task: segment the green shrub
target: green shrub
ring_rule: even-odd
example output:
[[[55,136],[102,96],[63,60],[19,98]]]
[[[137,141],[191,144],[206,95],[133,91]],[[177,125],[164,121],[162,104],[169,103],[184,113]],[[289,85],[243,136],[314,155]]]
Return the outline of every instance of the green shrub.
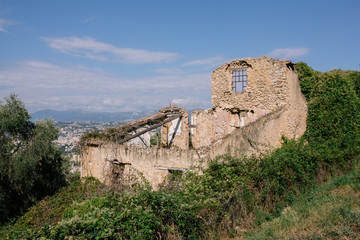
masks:
[[[306,137],[309,142],[309,146],[316,152],[321,161],[325,163],[327,167],[342,168],[348,165],[348,160],[359,153],[360,133],[360,101],[354,89],[353,83],[351,80],[343,78],[338,75],[329,75],[325,74],[315,87],[311,96],[312,100],[309,103]]]
[[[310,96],[314,86],[317,82],[321,73],[317,71],[315,71],[311,68],[305,63],[304,62],[300,62],[295,64],[295,68],[297,72],[299,77],[301,90],[305,97],[308,102],[310,100]]]

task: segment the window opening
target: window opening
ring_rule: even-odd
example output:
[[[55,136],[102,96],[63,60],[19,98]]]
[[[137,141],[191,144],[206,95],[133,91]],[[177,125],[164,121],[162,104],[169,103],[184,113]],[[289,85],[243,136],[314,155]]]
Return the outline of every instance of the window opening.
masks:
[[[234,69],[232,73],[233,81],[233,83],[232,88],[234,93],[241,92],[245,92],[245,89],[247,85],[247,70],[245,69]]]

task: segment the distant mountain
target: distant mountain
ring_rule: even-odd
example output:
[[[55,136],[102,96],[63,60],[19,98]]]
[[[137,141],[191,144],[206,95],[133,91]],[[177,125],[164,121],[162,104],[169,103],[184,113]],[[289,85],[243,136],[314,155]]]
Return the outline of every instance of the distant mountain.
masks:
[[[49,110],[44,110],[36,112],[32,114],[32,121],[41,120],[45,118],[50,118],[56,121],[82,121],[105,122],[111,122],[128,121],[135,120],[152,114],[156,112],[147,112],[149,113],[143,112],[90,112],[79,110],[69,110],[61,111],[53,110],[47,109]]]

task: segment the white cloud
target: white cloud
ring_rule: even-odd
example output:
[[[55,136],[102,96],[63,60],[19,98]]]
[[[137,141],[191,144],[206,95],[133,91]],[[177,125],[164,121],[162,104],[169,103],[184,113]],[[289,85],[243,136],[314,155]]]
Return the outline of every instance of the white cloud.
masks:
[[[176,60],[181,56],[179,54],[171,52],[154,52],[146,50],[139,49],[125,48],[120,48],[107,43],[99,42],[92,38],[88,37],[80,38],[76,37],[53,38],[45,37],[41,39],[43,39],[48,45],[50,47],[60,52],[71,55],[93,59],[101,61],[110,61],[126,63],[142,64],[147,63],[157,63],[170,62]]]
[[[210,100],[211,92],[210,84],[211,84],[210,74],[206,73],[173,75],[164,75],[145,78],[134,79],[134,78],[129,79],[112,73],[111,74],[101,69],[94,69],[81,66],[62,66],[40,61],[24,61],[6,68],[0,68],[0,90],[0,98],[6,97],[12,92],[16,93],[26,104],[30,111],[35,111],[43,109],[54,109],[58,110],[73,109],[79,109],[95,111],[118,111],[158,109],[169,105],[169,100],[175,102],[180,106],[188,108],[208,108],[211,104]]]
[[[223,57],[217,56],[219,57],[213,57],[205,59],[196,60],[188,62],[182,65],[183,67],[192,66],[196,66],[205,65],[209,67],[212,67],[217,66],[222,64],[226,61]]]
[[[90,17],[85,19],[81,22],[83,23],[87,23],[94,20],[96,18],[94,17]]]
[[[157,68],[159,69],[154,69],[151,71],[166,75],[171,75],[175,74],[179,75],[180,74],[184,74],[184,71],[182,69],[176,68]]]
[[[7,29],[6,31],[6,26],[16,25],[15,24],[15,23],[11,21],[4,19],[0,19],[0,30],[1,32],[5,32],[8,33]]]
[[[178,107],[185,107],[190,110],[198,109],[200,105],[201,106],[208,106],[209,104],[209,102],[207,102],[207,99],[199,99],[195,97],[191,96],[187,96],[189,97],[181,98],[175,98],[171,100],[170,100],[172,105],[174,105]]]
[[[298,48],[286,48],[276,49],[272,51],[269,55],[272,57],[275,57],[283,59],[291,59],[303,56],[308,54],[309,53],[309,49],[308,48],[300,47]]]

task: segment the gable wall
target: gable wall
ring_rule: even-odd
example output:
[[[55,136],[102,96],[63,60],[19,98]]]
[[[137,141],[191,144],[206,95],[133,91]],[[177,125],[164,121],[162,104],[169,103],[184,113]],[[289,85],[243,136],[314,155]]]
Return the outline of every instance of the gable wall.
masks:
[[[289,85],[287,77],[287,71],[292,71],[287,68],[285,60],[283,61],[266,57],[242,59],[235,60],[229,63],[224,64],[215,70],[212,74],[212,105],[216,108],[238,108],[242,110],[250,110],[261,109],[269,112],[277,108],[286,104],[289,97]],[[245,92],[232,93],[232,68],[247,67],[248,83]]]

